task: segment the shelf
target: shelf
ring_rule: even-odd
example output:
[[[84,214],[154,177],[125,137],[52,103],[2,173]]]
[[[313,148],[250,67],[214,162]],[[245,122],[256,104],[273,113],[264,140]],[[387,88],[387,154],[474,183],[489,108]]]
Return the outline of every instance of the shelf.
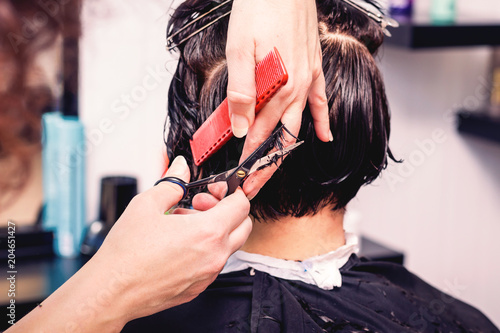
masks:
[[[466,112],[462,111],[457,114],[458,126],[458,131],[462,133],[473,135],[477,137],[494,141],[500,144],[500,117],[493,117],[485,113],[473,112]]]
[[[500,45],[500,21],[498,18],[489,20],[485,19],[469,19],[461,18],[457,19],[455,23],[440,24],[431,22],[428,18],[422,17],[413,19],[407,18],[395,18],[401,25],[397,28],[388,28],[393,36],[385,39],[385,44],[390,45],[414,49],[446,47],[485,46],[493,46]]]

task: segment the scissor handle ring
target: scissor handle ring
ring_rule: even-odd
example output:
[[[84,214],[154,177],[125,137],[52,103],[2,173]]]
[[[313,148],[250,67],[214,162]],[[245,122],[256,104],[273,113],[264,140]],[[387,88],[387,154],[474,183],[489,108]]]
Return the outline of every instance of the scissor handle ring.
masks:
[[[157,181],[154,185],[155,186],[162,182],[166,182],[165,181],[173,183],[178,185],[182,188],[184,193],[183,194],[182,199],[184,199],[186,197],[187,193],[187,189],[185,183],[182,179],[175,177],[166,177]]]

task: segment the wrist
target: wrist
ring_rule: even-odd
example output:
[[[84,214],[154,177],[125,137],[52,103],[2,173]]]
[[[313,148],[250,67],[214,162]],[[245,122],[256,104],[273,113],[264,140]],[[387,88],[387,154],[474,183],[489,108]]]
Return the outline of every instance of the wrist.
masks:
[[[122,288],[118,282],[111,286],[108,271],[99,258],[92,258],[86,265],[37,307],[8,330],[12,332],[25,332],[29,331],[48,332],[72,332],[76,331],[84,333],[89,332],[119,332],[128,321],[128,313],[124,308]]]
[[[87,264],[88,266],[89,279],[85,282],[90,284],[89,288],[95,288],[93,293],[88,296],[85,303],[81,305],[86,307],[92,316],[101,321],[103,325],[113,332],[119,332],[127,322],[136,318],[135,313],[137,306],[136,302],[133,301],[134,295],[131,295],[131,283],[133,280],[130,274],[123,270],[110,266],[110,261],[106,260],[106,256],[99,251]]]

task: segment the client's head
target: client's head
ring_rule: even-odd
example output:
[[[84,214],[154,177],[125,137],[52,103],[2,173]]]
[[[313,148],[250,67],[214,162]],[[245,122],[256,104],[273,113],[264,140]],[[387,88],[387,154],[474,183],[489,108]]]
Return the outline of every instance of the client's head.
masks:
[[[284,160],[283,164],[252,201],[251,214],[259,220],[271,220],[286,216],[300,217],[314,214],[323,209],[342,210],[356,194],[362,185],[372,182],[387,165],[387,158],[393,158],[388,145],[390,129],[390,117],[382,78],[373,57],[383,40],[382,28],[362,12],[339,0],[317,0],[318,16],[331,129],[334,137],[333,142],[323,143],[316,137],[312,118],[307,105],[303,113],[299,138],[305,143]],[[169,90],[167,132],[167,149],[170,160],[177,155],[185,155],[192,172],[192,179],[220,172],[235,166],[241,154],[242,140],[234,138],[198,168],[194,165],[188,140],[226,96],[227,72],[225,57],[228,17],[224,17],[178,46],[180,53],[179,63]],[[169,35],[175,33],[200,13],[206,13],[222,1],[191,0],[184,3],[177,9],[169,24]],[[174,38],[176,43],[229,10],[231,3],[210,13]]]

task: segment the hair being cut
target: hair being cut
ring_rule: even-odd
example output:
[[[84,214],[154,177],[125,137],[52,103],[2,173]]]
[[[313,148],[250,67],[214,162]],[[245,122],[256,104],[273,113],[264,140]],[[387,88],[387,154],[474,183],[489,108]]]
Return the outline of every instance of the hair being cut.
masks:
[[[343,209],[356,194],[362,185],[372,182],[387,165],[388,157],[394,159],[388,145],[390,130],[390,116],[383,81],[374,59],[376,53],[383,40],[383,33],[381,27],[363,13],[340,0],[317,0],[319,32],[323,56],[323,69],[325,77],[331,130],[334,136],[333,142],[323,143],[316,137],[311,114],[308,106],[304,109],[299,137],[306,142],[284,160],[283,164],[252,201],[251,213],[257,220],[267,220],[287,216],[299,217],[314,214],[324,207],[329,207],[333,210]],[[236,165],[241,153],[242,140],[233,138],[199,168],[194,165],[188,140],[226,96],[227,82],[227,70],[225,54],[228,20],[226,16],[178,46],[180,59],[169,90],[167,132],[167,152],[170,160],[177,155],[185,156],[191,169],[193,179],[223,171]],[[170,21],[168,29],[170,36],[200,13],[206,13],[221,1],[189,0],[179,6]],[[175,36],[174,44],[230,9],[228,5],[216,10]]]

